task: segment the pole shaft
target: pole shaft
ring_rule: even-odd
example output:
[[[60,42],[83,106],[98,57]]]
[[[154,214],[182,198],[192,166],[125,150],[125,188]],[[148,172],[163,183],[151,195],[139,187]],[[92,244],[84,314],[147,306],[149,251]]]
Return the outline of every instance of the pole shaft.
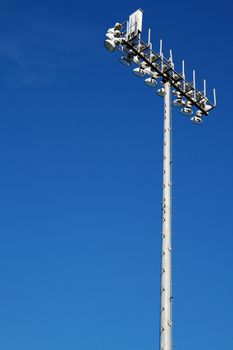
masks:
[[[170,104],[170,83],[166,82],[164,85],[165,92],[164,99],[164,116],[163,149],[163,178],[162,211],[162,230],[161,274],[161,288],[160,311],[160,350],[171,350],[172,344],[171,301],[171,184],[171,127]]]

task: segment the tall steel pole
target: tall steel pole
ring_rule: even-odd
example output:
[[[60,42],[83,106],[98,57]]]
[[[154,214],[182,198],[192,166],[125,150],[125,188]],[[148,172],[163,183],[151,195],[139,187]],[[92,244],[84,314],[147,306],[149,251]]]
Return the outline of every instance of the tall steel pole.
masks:
[[[171,127],[170,104],[170,83],[165,81],[164,88],[164,114],[163,147],[163,174],[162,209],[162,220],[161,265],[161,288],[160,311],[160,350],[171,350],[172,344],[172,331],[171,308],[171,185]]]

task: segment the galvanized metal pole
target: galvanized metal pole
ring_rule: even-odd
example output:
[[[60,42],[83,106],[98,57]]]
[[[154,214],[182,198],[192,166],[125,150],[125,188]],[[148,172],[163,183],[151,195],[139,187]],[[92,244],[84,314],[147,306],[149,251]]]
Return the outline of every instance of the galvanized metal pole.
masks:
[[[170,103],[170,83],[165,81],[164,88],[165,92],[164,97],[164,129],[163,136],[164,134],[163,143],[163,178],[162,211],[162,234],[161,276],[161,285],[160,316],[160,350],[171,350],[172,344],[172,331],[171,308],[171,184],[171,126]]]

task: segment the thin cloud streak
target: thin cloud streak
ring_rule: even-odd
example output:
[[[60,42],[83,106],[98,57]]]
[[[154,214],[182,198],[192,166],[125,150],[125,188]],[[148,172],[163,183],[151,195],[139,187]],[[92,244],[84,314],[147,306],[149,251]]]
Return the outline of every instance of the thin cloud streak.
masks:
[[[42,13],[33,16],[25,13],[15,15],[9,15],[5,19],[4,30],[1,31],[0,38],[0,52],[1,66],[0,71],[7,84],[13,87],[26,86],[30,85],[37,86],[43,86],[65,77],[70,79],[74,79],[74,72],[78,72],[82,63],[90,57],[86,43],[91,36],[91,30],[85,32],[85,41],[83,35],[83,28],[81,24],[77,23],[66,22],[66,20]]]

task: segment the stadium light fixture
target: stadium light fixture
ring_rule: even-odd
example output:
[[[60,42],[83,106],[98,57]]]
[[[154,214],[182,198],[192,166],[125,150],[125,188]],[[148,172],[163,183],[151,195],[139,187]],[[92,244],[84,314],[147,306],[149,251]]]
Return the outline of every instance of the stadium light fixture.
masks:
[[[145,76],[145,72],[143,68],[138,67],[133,69],[133,73],[137,76],[143,78]]]
[[[144,82],[146,86],[147,85],[149,87],[156,87],[157,83],[156,79],[152,77],[148,78],[146,78]]]
[[[121,61],[119,62],[126,66],[131,66],[132,62],[132,58],[131,58],[128,56],[121,56],[119,61]]]

